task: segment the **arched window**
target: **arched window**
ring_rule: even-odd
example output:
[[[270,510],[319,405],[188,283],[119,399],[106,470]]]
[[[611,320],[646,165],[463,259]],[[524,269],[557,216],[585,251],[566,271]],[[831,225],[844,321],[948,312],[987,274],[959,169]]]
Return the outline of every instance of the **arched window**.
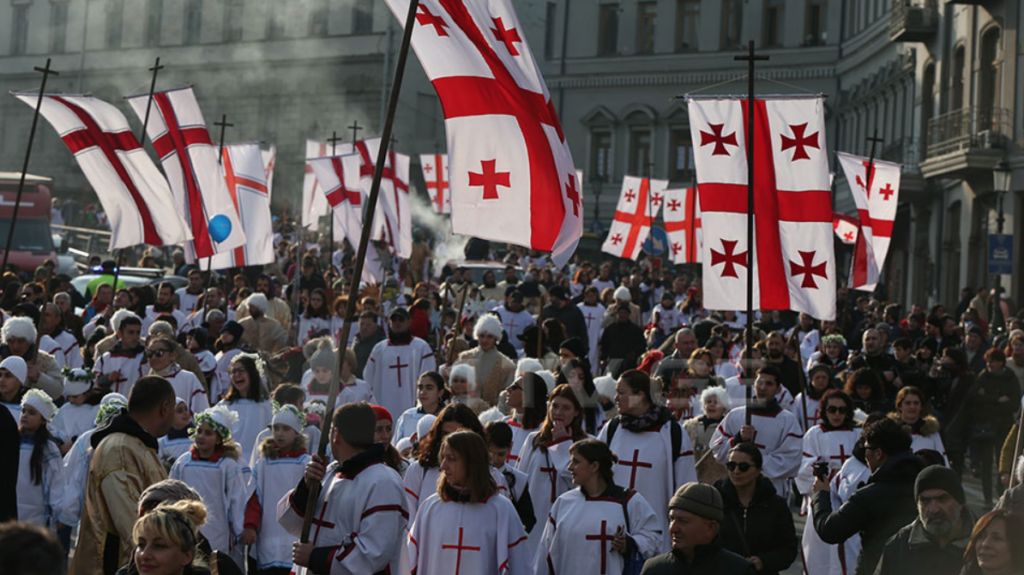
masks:
[[[1000,101],[999,87],[1000,79],[1000,28],[993,26],[982,35],[979,68],[979,90],[978,97],[979,119],[979,130],[989,129],[998,130]]]
[[[950,80],[950,110],[958,110],[963,107],[964,99],[964,81],[966,60],[965,59],[965,48],[961,43],[955,50],[954,54]]]

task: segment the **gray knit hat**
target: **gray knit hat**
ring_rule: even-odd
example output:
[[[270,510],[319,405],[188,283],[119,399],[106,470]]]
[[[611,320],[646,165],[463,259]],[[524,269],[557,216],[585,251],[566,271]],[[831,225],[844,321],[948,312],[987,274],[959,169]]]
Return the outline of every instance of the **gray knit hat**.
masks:
[[[704,518],[721,522],[724,516],[723,511],[723,503],[721,495],[718,490],[709,485],[693,482],[680,486],[671,499],[669,505],[670,509],[677,509],[684,510]]]
[[[330,338],[321,338],[317,343],[317,347],[310,357],[309,361],[310,369],[318,367],[330,369],[332,370],[336,368],[336,363],[337,359],[333,347],[333,343]]]

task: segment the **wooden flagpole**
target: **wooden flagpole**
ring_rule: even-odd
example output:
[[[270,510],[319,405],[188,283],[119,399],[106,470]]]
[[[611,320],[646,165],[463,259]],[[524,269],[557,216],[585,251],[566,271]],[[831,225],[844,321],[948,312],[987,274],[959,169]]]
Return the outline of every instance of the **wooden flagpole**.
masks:
[[[208,291],[213,282],[212,269],[212,255],[207,259],[207,284],[203,294],[204,305],[202,315],[200,319],[200,325],[205,321],[209,306]],[[227,127],[234,127],[234,124],[226,122],[226,114],[222,114],[221,121],[213,124],[220,127],[219,148],[219,163],[223,165],[225,132]]]
[[[351,327],[351,319],[355,313],[360,280],[370,239],[371,226],[365,224],[365,216],[353,272],[353,279],[349,287],[349,296],[339,341],[336,365],[331,380],[325,416],[321,421],[321,435],[316,454],[325,456],[339,388],[341,367],[344,360],[348,337]],[[405,22],[402,42],[396,65],[391,93],[375,166],[374,176],[365,212],[372,217],[378,200],[383,172],[390,143],[406,63],[411,42],[419,0],[411,0]],[[304,543],[309,542],[309,534],[320,490],[320,484],[314,484],[310,488],[304,515],[300,541]]]
[[[335,251],[334,228],[334,214],[333,207],[329,206],[329,218],[330,250],[328,258],[328,269],[333,272],[333,256]],[[331,143],[331,156],[336,156],[336,146],[337,142],[343,139],[339,138],[336,131],[332,131],[332,136],[327,141]]]
[[[748,357],[744,369],[744,377],[749,381],[751,377],[753,340],[753,313],[754,251],[754,150],[753,137],[747,137],[748,176],[747,253],[746,352]],[[771,57],[763,55],[755,55],[754,41],[750,40],[748,46],[748,54],[744,56],[735,56],[734,60],[748,62],[748,134],[754,134],[755,104],[754,100],[755,92],[754,71],[755,61],[767,61]],[[751,425],[752,382],[745,386],[746,399],[745,422],[747,426]]]
[[[41,72],[43,75],[28,139],[23,167],[21,173],[14,207],[9,228],[2,261],[0,268],[0,274],[6,272],[13,236],[23,194],[32,147],[40,113],[41,104],[44,96],[46,85],[49,75],[60,75],[50,68],[51,59],[47,58],[44,68],[34,67],[35,71]]]

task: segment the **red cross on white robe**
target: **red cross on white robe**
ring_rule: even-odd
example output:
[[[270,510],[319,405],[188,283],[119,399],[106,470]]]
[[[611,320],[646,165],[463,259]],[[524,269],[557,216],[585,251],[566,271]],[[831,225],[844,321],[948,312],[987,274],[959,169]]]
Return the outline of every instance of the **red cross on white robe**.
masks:
[[[631,460],[620,459],[619,464],[631,468],[629,486],[630,490],[635,488],[636,475],[638,468],[652,468],[653,464],[652,463],[639,460],[639,449],[635,449]]]
[[[409,364],[403,364],[400,356],[395,356],[395,364],[388,366],[390,369],[394,369],[396,371],[398,387],[401,388],[402,386],[402,369],[409,367]]]
[[[608,544],[615,540],[615,535],[607,531],[608,526],[606,520],[601,520],[601,526],[600,533],[596,534],[589,534],[585,536],[585,540],[590,541],[597,541],[600,543],[601,563],[601,568],[600,572],[602,575],[606,573],[606,565],[608,549]]]
[[[473,546],[463,545],[464,533],[464,527],[459,527],[458,543],[455,545],[450,545],[442,544],[442,550],[449,549],[456,550],[457,554],[455,575],[461,575],[461,556],[463,551],[470,551],[481,552],[481,546]]]

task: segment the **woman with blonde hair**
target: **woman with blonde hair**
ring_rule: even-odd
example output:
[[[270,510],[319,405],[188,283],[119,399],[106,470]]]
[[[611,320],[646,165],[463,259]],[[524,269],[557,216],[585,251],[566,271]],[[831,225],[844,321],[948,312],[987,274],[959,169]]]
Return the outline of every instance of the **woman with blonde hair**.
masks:
[[[133,528],[133,537],[135,541],[135,552],[127,571],[142,573],[149,575],[208,575],[210,571],[206,564],[206,559],[197,549],[200,538],[199,529],[205,522],[208,513],[200,501],[183,500],[169,504],[162,504],[138,519]]]

